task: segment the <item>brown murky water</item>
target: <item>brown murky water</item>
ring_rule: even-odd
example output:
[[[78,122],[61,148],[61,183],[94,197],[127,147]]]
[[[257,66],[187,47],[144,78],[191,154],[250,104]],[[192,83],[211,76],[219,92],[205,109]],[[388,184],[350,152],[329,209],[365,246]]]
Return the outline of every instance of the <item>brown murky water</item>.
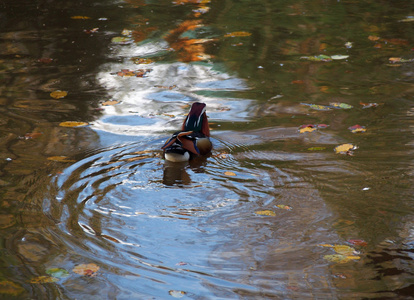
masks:
[[[413,143],[414,5],[407,1],[242,1],[144,1],[24,2],[0,2],[0,252],[0,299],[352,299],[410,299],[414,293],[413,258]],[[183,164],[164,162],[160,148],[171,133],[178,129],[192,101],[206,102],[214,147],[212,155]],[[358,149],[344,154],[335,153],[335,147],[348,143]],[[67,121],[86,122],[88,126],[64,127]],[[58,90],[68,94],[55,100],[50,94]]]

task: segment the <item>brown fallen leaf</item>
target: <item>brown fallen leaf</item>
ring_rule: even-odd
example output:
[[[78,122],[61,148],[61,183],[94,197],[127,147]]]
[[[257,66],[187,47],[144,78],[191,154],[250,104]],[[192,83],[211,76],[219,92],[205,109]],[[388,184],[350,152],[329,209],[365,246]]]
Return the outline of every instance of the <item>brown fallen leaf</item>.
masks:
[[[73,272],[78,274],[80,275],[92,277],[97,275],[96,274],[97,272],[100,268],[99,266],[93,263],[88,263],[90,264],[81,264],[74,267]]]

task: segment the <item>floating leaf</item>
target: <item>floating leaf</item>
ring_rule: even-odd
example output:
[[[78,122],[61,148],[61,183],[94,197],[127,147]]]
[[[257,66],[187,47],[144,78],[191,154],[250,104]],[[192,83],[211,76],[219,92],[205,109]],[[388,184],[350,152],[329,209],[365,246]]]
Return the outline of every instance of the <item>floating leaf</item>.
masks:
[[[88,263],[90,264],[82,264],[75,266],[75,267],[72,271],[80,275],[87,276],[91,277],[96,276],[96,272],[100,269],[100,267],[93,263]]]
[[[3,280],[5,281],[0,281],[0,294],[7,294],[16,296],[22,292],[24,291],[23,287],[11,281]]]
[[[307,126],[309,127],[300,128],[299,131],[300,133],[311,132],[315,131],[318,129],[315,127],[311,127]]]
[[[67,97],[67,92],[65,91],[57,90],[52,92],[51,91],[50,96],[55,99],[60,99],[65,97],[66,95]]]
[[[304,81],[302,80],[294,80],[290,83],[295,84],[304,84]]]
[[[283,205],[279,204],[281,205],[276,205],[278,208],[288,210],[292,210],[292,207],[285,205]]]
[[[272,216],[276,216],[276,213],[270,210],[264,210],[260,211],[256,211],[255,214],[259,215]]]
[[[389,62],[393,64],[396,63],[403,63],[414,62],[414,59],[405,59],[398,57],[391,57],[390,59],[389,57]]]
[[[359,239],[351,239],[347,241],[349,243],[356,246],[360,246],[364,247],[368,245],[366,241]]]
[[[115,105],[120,103],[120,101],[114,100],[109,100],[102,103],[103,106],[110,106]]]
[[[324,258],[325,259],[331,262],[340,263],[346,263],[352,260],[357,260],[361,258],[358,256],[347,256],[339,254],[334,254],[332,255],[325,255]]]
[[[301,105],[305,105],[310,107],[312,109],[322,111],[327,111],[332,109],[332,107],[330,106],[321,105],[313,104],[301,103]]]
[[[89,123],[85,122],[69,121],[64,121],[66,122],[62,122],[58,125],[60,126],[65,127],[80,127],[89,125]]]
[[[85,29],[84,31],[85,33],[90,34],[98,32],[99,28],[94,28],[89,30]]]
[[[333,102],[329,104],[331,105],[331,106],[337,109],[349,109],[353,108],[353,106],[345,103]]]
[[[128,36],[132,35],[133,31],[132,30],[124,29],[123,29],[121,33],[123,36]]]
[[[317,124],[317,126],[316,124],[317,128],[322,129],[329,127],[329,125],[325,124]]]
[[[187,293],[186,292],[177,290],[170,290],[169,293],[172,297],[176,298],[180,298],[185,297],[183,296]]]
[[[223,36],[226,37],[244,37],[251,36],[251,33],[242,31],[238,31],[236,32],[232,32],[225,35]]]
[[[116,75],[123,77],[134,77],[132,76],[139,77],[143,77],[148,74],[147,73],[151,72],[151,69],[141,69],[134,71],[127,69],[122,69],[122,70],[116,73]]]
[[[333,249],[339,254],[347,256],[357,254],[357,251],[353,248],[349,246],[345,245],[334,245]]]
[[[367,108],[376,107],[383,104],[384,103],[366,103],[360,102],[359,104],[363,106],[362,108],[364,109]]]
[[[50,156],[52,157],[48,157],[47,159],[52,161],[68,163],[77,162],[74,160],[68,159],[68,157],[66,156]]]
[[[71,19],[82,19],[80,20],[92,19],[90,17],[86,16],[71,16]]]
[[[308,56],[301,57],[301,59],[305,59],[310,61],[319,62],[330,62],[332,60],[330,56],[324,55],[317,55],[319,56],[306,57]]]
[[[311,147],[306,150],[313,151],[319,151],[324,150],[327,148],[325,147]]]
[[[150,64],[154,62],[154,61],[148,58],[144,58],[135,57],[133,58],[130,59],[135,63],[133,64]]]
[[[41,58],[37,60],[38,62],[47,64],[53,62],[53,59],[51,58]]]
[[[358,148],[358,147],[354,145],[350,144],[344,144],[337,146],[334,150],[336,154],[342,154],[353,155],[353,150],[359,149]]]
[[[168,116],[166,117],[174,118],[175,116],[176,115],[166,113],[162,113],[163,116]]]
[[[67,270],[60,268],[49,268],[51,269],[47,269],[46,272],[47,274],[57,278],[64,278],[70,276],[69,272]]]
[[[223,175],[230,176],[235,176],[237,175],[233,172],[227,171],[223,173],[225,174]]]
[[[154,87],[162,89],[166,89],[171,90],[177,87],[176,85],[168,86],[155,85]]]
[[[350,127],[347,129],[351,130],[352,133],[359,133],[366,132],[366,128],[363,126],[357,125],[355,125]]]
[[[407,18],[400,20],[400,22],[414,22],[414,16],[408,16]]]
[[[371,35],[367,37],[369,38],[368,39],[372,41],[376,41],[380,39],[380,37]]]
[[[129,37],[123,36],[119,37],[113,37],[111,40],[111,42],[115,44],[119,44],[124,45],[129,44],[133,42],[133,39]]]
[[[51,276],[39,276],[30,280],[30,283],[35,284],[51,283],[59,281],[59,279]]]
[[[23,138],[26,139],[32,139],[40,137],[43,134],[40,132],[35,132],[31,133],[26,133]]]
[[[334,60],[340,60],[349,58],[349,55],[333,55],[330,57]]]
[[[352,48],[353,47],[353,43],[351,42],[346,42],[345,45],[346,48]]]

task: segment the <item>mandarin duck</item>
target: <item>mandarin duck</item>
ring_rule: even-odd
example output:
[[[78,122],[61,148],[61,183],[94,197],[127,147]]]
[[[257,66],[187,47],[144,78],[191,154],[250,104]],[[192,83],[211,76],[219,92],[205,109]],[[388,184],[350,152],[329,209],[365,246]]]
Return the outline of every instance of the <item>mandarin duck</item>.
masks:
[[[181,131],[175,132],[169,140],[160,148],[164,150],[165,159],[174,162],[184,162],[200,155],[204,155],[209,154],[212,148],[212,144],[209,137],[210,137],[209,126],[206,113],[206,103],[195,102],[192,105],[189,113],[183,123]]]

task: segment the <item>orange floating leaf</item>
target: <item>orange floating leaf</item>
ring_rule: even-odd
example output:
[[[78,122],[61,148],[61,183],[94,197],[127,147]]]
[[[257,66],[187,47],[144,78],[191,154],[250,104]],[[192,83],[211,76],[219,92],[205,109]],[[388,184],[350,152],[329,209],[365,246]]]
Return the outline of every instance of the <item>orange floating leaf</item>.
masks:
[[[109,100],[104,102],[103,101],[102,106],[110,106],[115,105],[120,103],[120,101],[114,100]]]
[[[377,36],[370,35],[369,37],[368,35],[368,39],[372,41],[377,41],[381,38]]]
[[[80,127],[89,125],[89,123],[85,122],[69,121],[64,121],[66,122],[62,122],[58,125],[60,126],[65,127]]]
[[[288,210],[292,210],[292,207],[285,205],[276,205],[278,208]]]
[[[83,20],[92,19],[90,17],[86,16],[71,16],[71,19],[76,19]]]
[[[80,275],[87,276],[91,277],[96,276],[96,272],[101,268],[99,266],[93,263],[88,263],[90,264],[81,264],[74,267],[73,272],[76,273]]]
[[[228,171],[227,171],[223,173],[225,174],[223,175],[230,176],[236,176],[236,173]]]
[[[65,91],[57,90],[52,92],[51,91],[50,96],[55,99],[60,99],[66,97],[68,93]]]
[[[35,132],[31,133],[27,133],[24,135],[24,139],[32,139],[40,137],[43,134],[40,132]]]
[[[70,163],[75,162],[77,161],[73,160],[70,159],[66,156],[50,156],[52,157],[48,157],[47,160],[59,162]]]
[[[251,36],[251,33],[242,31],[238,31],[236,32],[232,32],[225,35],[223,36],[226,37],[244,37]]]

